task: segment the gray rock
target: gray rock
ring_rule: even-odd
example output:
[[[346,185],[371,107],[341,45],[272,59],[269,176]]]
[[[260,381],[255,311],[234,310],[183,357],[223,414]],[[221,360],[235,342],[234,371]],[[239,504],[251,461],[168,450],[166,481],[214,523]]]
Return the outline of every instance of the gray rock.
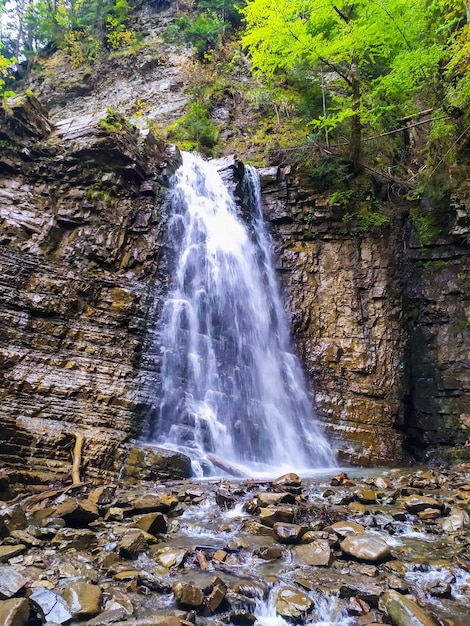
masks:
[[[22,573],[12,566],[5,565],[0,567],[0,599],[8,599],[14,596],[27,584],[28,580]]]
[[[68,605],[64,598],[57,593],[49,589],[42,587],[40,587],[33,592],[30,597],[30,600],[33,605],[38,611],[44,622],[49,622],[59,624],[64,624],[72,619],[72,614]]]

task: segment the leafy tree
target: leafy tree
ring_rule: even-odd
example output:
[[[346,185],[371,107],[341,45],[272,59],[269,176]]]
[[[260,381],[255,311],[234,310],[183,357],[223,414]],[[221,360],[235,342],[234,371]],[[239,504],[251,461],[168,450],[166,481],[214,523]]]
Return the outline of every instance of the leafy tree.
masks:
[[[317,117],[312,123],[313,128],[334,128],[348,119],[350,126],[349,157],[354,164],[359,162],[361,151],[362,130],[365,123],[378,123],[392,114],[395,118],[414,112],[424,103],[432,106],[439,101],[439,82],[453,25],[445,19],[445,13],[451,11],[457,23],[463,13],[464,6],[457,7],[457,0],[415,0],[357,0],[353,3],[347,0],[322,0],[321,4],[313,0],[249,0],[242,11],[246,21],[246,30],[242,41],[249,51],[254,69],[260,74],[272,78],[280,71],[292,73],[301,65],[308,65],[317,75],[323,72],[332,100],[328,114]],[[434,24],[430,18],[431,8],[438,19]]]

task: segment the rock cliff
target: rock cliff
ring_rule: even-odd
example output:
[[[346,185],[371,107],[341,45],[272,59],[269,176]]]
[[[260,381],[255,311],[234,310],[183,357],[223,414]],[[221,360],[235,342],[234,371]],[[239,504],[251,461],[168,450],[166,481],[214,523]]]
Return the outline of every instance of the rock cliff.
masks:
[[[467,182],[461,185],[445,206],[445,219],[439,234],[425,244],[421,243],[410,219],[409,204],[402,201],[388,202],[386,219],[379,229],[355,222],[342,206],[334,202],[334,195],[304,168],[266,168],[262,172],[265,208],[278,248],[280,273],[292,318],[294,336],[311,382],[318,414],[342,461],[364,464],[400,463],[410,458],[418,460],[443,460],[467,458],[470,452],[469,428],[470,384],[469,355],[469,267],[470,199]],[[466,181],[464,168],[453,173]],[[371,197],[374,184],[370,181]]]
[[[145,418],[152,405],[152,390],[158,365],[145,348],[155,331],[149,321],[166,287],[165,259],[161,246],[168,175],[177,164],[179,155],[149,133],[145,138],[116,113],[89,114],[51,124],[43,107],[31,95],[11,100],[0,125],[0,261],[1,265],[0,408],[2,423],[1,461],[4,465],[65,473],[70,470],[71,452],[78,432],[86,440],[83,455],[88,475],[119,471],[129,452],[129,442],[145,428]],[[470,195],[464,169],[456,170],[459,194],[449,197],[441,232],[423,245],[403,203],[387,203],[387,218],[379,227],[358,225],[324,185],[305,166],[262,169],[264,207],[277,247],[278,267],[292,321],[293,335],[310,382],[318,416],[338,453],[338,461],[362,464],[400,464],[408,458],[449,460],[469,457],[470,375],[468,366],[470,269],[468,256]],[[161,463],[148,452],[133,454],[130,472],[136,479],[144,473],[155,480],[151,465]],[[229,161],[236,175],[243,171],[238,161]]]
[[[165,147],[150,134],[145,139],[120,116],[87,115],[58,123],[53,129],[43,108],[32,96],[10,100],[0,125],[0,258],[1,270],[0,409],[2,424],[1,462],[10,465],[67,472],[70,468],[71,452],[77,431],[86,437],[83,458],[88,460],[91,475],[99,467],[118,471],[121,461],[119,446],[139,429],[139,382],[136,373],[146,329],[146,315],[159,281],[159,245],[160,213],[165,192],[166,170],[172,160]]]

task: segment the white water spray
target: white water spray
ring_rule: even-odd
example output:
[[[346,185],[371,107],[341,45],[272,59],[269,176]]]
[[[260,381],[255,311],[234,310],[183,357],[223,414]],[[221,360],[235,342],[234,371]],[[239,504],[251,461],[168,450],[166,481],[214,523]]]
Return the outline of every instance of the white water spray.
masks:
[[[250,229],[237,215],[237,208],[215,168],[194,155],[183,154],[183,164],[172,178],[171,211],[166,242],[170,256],[174,258],[173,281],[160,318],[161,379],[160,402],[150,428],[150,438],[155,443],[180,449],[193,459],[196,466],[206,467],[205,454],[212,453],[230,463],[243,466],[258,473],[270,467],[280,470],[328,467],[335,464],[333,453],[315,421],[299,360],[292,352],[287,324],[271,259],[271,243],[262,218],[259,185],[255,171],[247,167],[253,216]]]

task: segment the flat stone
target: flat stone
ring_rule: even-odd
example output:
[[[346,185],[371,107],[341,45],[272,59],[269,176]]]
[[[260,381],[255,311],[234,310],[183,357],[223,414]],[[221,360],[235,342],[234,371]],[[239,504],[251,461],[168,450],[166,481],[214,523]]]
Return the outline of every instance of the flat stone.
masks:
[[[10,559],[20,555],[27,551],[27,547],[23,544],[19,544],[17,545],[0,545],[0,563],[6,562]]]
[[[313,542],[305,545],[295,546],[294,550],[299,560],[306,565],[319,566],[329,566],[331,559],[331,550],[328,541],[324,540],[317,540]]]
[[[419,519],[426,521],[427,520],[436,519],[441,516],[441,512],[439,509],[431,508],[426,508],[423,510],[418,512],[418,515]]]
[[[452,509],[448,517],[442,520],[441,525],[442,529],[446,532],[451,533],[458,532],[468,526],[469,522],[469,517],[467,513],[462,509]]]
[[[37,609],[44,622],[49,622],[59,624],[64,624],[72,619],[72,614],[68,605],[64,598],[52,590],[41,587],[33,592],[30,597],[30,601]]]
[[[305,593],[291,586],[283,586],[276,592],[275,602],[276,612],[284,618],[298,618],[303,614],[311,610],[314,605],[313,600]]]
[[[443,505],[439,503],[436,499],[428,496],[422,496],[413,494],[403,499],[403,503],[408,512],[415,514],[419,513],[419,512],[429,508],[443,510]]]
[[[101,589],[98,585],[94,585],[81,580],[73,582],[66,586],[63,592],[63,597],[67,602],[74,618],[79,618],[94,617],[100,612],[103,594]]]
[[[294,515],[292,510],[283,508],[266,507],[259,510],[259,521],[264,525],[271,527],[273,527],[275,523],[280,522],[288,523],[292,522]]]
[[[373,503],[377,502],[377,493],[375,490],[368,488],[362,488],[355,491],[354,494],[358,501],[364,504]]]
[[[205,600],[206,605],[210,610],[211,613],[214,613],[223,601],[225,597],[227,590],[227,585],[218,577],[214,577],[211,583],[209,593],[206,589],[207,596]]]
[[[280,522],[276,522],[273,527],[274,532],[278,540],[282,543],[287,544],[298,543],[302,535],[306,532],[306,528],[300,525],[296,524],[291,524]]]
[[[340,547],[343,552],[361,561],[372,562],[377,562],[386,560],[391,557],[390,549],[387,543],[379,537],[367,533],[363,533],[358,535],[349,535],[341,542]]]
[[[167,513],[177,505],[179,501],[176,497],[169,496],[165,494],[146,494],[141,497],[136,498],[133,502],[134,511],[137,513],[145,513],[156,512]]]
[[[9,599],[16,595],[27,583],[28,579],[20,572],[12,566],[5,565],[0,567],[0,599]]]
[[[267,507],[278,504],[283,503],[289,503],[291,504],[295,503],[295,497],[292,493],[266,492],[260,492],[256,497],[257,502],[259,506],[263,507]]]
[[[361,534],[365,532],[365,528],[360,524],[355,522],[349,521],[342,521],[332,524],[327,530],[331,530],[340,536],[345,537],[349,535],[356,535]]]
[[[28,600],[24,598],[14,598],[9,600],[0,601],[0,624],[3,626],[26,626],[29,619],[30,609]]]
[[[89,529],[77,528],[64,528],[59,530],[53,538],[51,543],[58,547],[62,550],[73,549],[80,551],[86,551],[95,548],[98,542],[97,534]]]
[[[175,549],[170,547],[166,547],[158,551],[158,552],[155,556],[156,561],[161,565],[167,568],[177,565],[181,564],[186,554],[186,549]]]
[[[389,590],[383,595],[382,600],[388,615],[395,626],[436,626],[435,620],[413,600],[393,590]]]

